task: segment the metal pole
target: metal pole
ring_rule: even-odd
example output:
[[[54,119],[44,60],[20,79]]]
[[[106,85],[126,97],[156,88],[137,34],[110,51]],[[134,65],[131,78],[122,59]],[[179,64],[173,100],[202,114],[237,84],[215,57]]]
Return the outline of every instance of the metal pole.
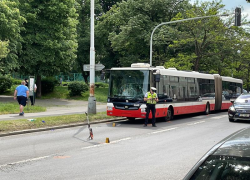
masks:
[[[224,16],[228,16],[231,14],[225,14],[221,15],[214,15],[208,16],[198,17],[185,19],[173,21],[168,22],[164,22],[156,26],[153,30],[151,34],[150,43],[150,66],[152,66],[152,47],[153,35],[156,29],[161,26],[163,25],[175,23],[186,21],[200,19],[212,17]]]
[[[96,98],[94,97],[95,83],[95,56],[94,39],[94,0],[91,0],[91,34],[90,45],[91,43],[90,50],[90,95],[88,101],[88,113],[91,114],[96,114]]]

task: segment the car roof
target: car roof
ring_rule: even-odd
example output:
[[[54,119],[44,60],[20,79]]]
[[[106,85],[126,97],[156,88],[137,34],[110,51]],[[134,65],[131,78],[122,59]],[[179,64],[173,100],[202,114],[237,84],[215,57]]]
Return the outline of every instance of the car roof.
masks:
[[[249,157],[250,157],[250,137],[249,139],[250,133],[250,127],[243,129],[236,132],[230,135],[218,143],[213,147],[198,161],[184,178],[183,180],[189,180],[195,172],[201,165],[210,155],[227,156]]]
[[[239,96],[250,96],[250,93],[243,93]]]
[[[250,93],[244,93],[239,96],[237,97],[241,99],[248,98],[250,97]]]
[[[246,157],[250,157],[250,127],[248,127],[233,134],[229,136],[220,142],[221,144],[214,153],[211,154],[215,155],[224,155],[231,156]]]

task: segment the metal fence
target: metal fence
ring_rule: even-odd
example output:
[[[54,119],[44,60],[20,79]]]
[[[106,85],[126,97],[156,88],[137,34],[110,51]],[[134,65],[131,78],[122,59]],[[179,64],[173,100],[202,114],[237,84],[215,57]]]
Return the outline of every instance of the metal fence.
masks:
[[[67,75],[63,75],[63,74],[55,76],[54,76],[56,80],[60,81],[60,79],[61,77],[63,82],[79,81],[84,81],[84,79],[81,73],[70,73]],[[30,77],[26,75],[22,75],[15,73],[13,73],[12,76],[13,78],[20,79],[25,79]],[[101,79],[101,75],[96,75],[95,78],[95,82],[107,82],[107,80],[106,79],[102,80]],[[88,76],[88,80],[89,82],[89,78]]]

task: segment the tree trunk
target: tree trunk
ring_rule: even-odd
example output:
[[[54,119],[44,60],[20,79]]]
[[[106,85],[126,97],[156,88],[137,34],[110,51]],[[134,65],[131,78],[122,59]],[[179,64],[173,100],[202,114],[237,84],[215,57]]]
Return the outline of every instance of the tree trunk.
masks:
[[[195,40],[195,53],[197,57],[195,59],[194,66],[193,70],[195,71],[199,71],[199,62],[201,58],[200,56],[200,52],[199,45],[197,40]]]
[[[198,56],[195,61],[194,67],[194,71],[197,71],[198,73],[199,69],[199,63],[201,58]]]
[[[36,83],[37,87],[37,92],[36,93],[37,97],[41,97],[41,93],[42,95],[41,90],[41,75],[37,75],[37,79]]]
[[[250,64],[248,64],[247,75],[247,91],[248,93],[250,89],[249,88],[249,80],[250,68]]]
[[[222,70],[222,66],[218,66],[218,74],[221,75]],[[224,56],[222,57],[221,58],[221,64],[223,64],[224,60]]]
[[[82,69],[82,75],[86,84],[88,85],[88,79],[87,79],[89,76],[89,72],[83,71]]]

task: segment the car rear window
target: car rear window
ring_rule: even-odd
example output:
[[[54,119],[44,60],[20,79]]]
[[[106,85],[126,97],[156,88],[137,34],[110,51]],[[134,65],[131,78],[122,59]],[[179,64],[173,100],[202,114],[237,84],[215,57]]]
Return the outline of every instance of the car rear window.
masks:
[[[249,180],[250,178],[250,158],[248,157],[244,157],[224,156],[211,155],[204,162],[196,171],[190,179],[193,180]]]

